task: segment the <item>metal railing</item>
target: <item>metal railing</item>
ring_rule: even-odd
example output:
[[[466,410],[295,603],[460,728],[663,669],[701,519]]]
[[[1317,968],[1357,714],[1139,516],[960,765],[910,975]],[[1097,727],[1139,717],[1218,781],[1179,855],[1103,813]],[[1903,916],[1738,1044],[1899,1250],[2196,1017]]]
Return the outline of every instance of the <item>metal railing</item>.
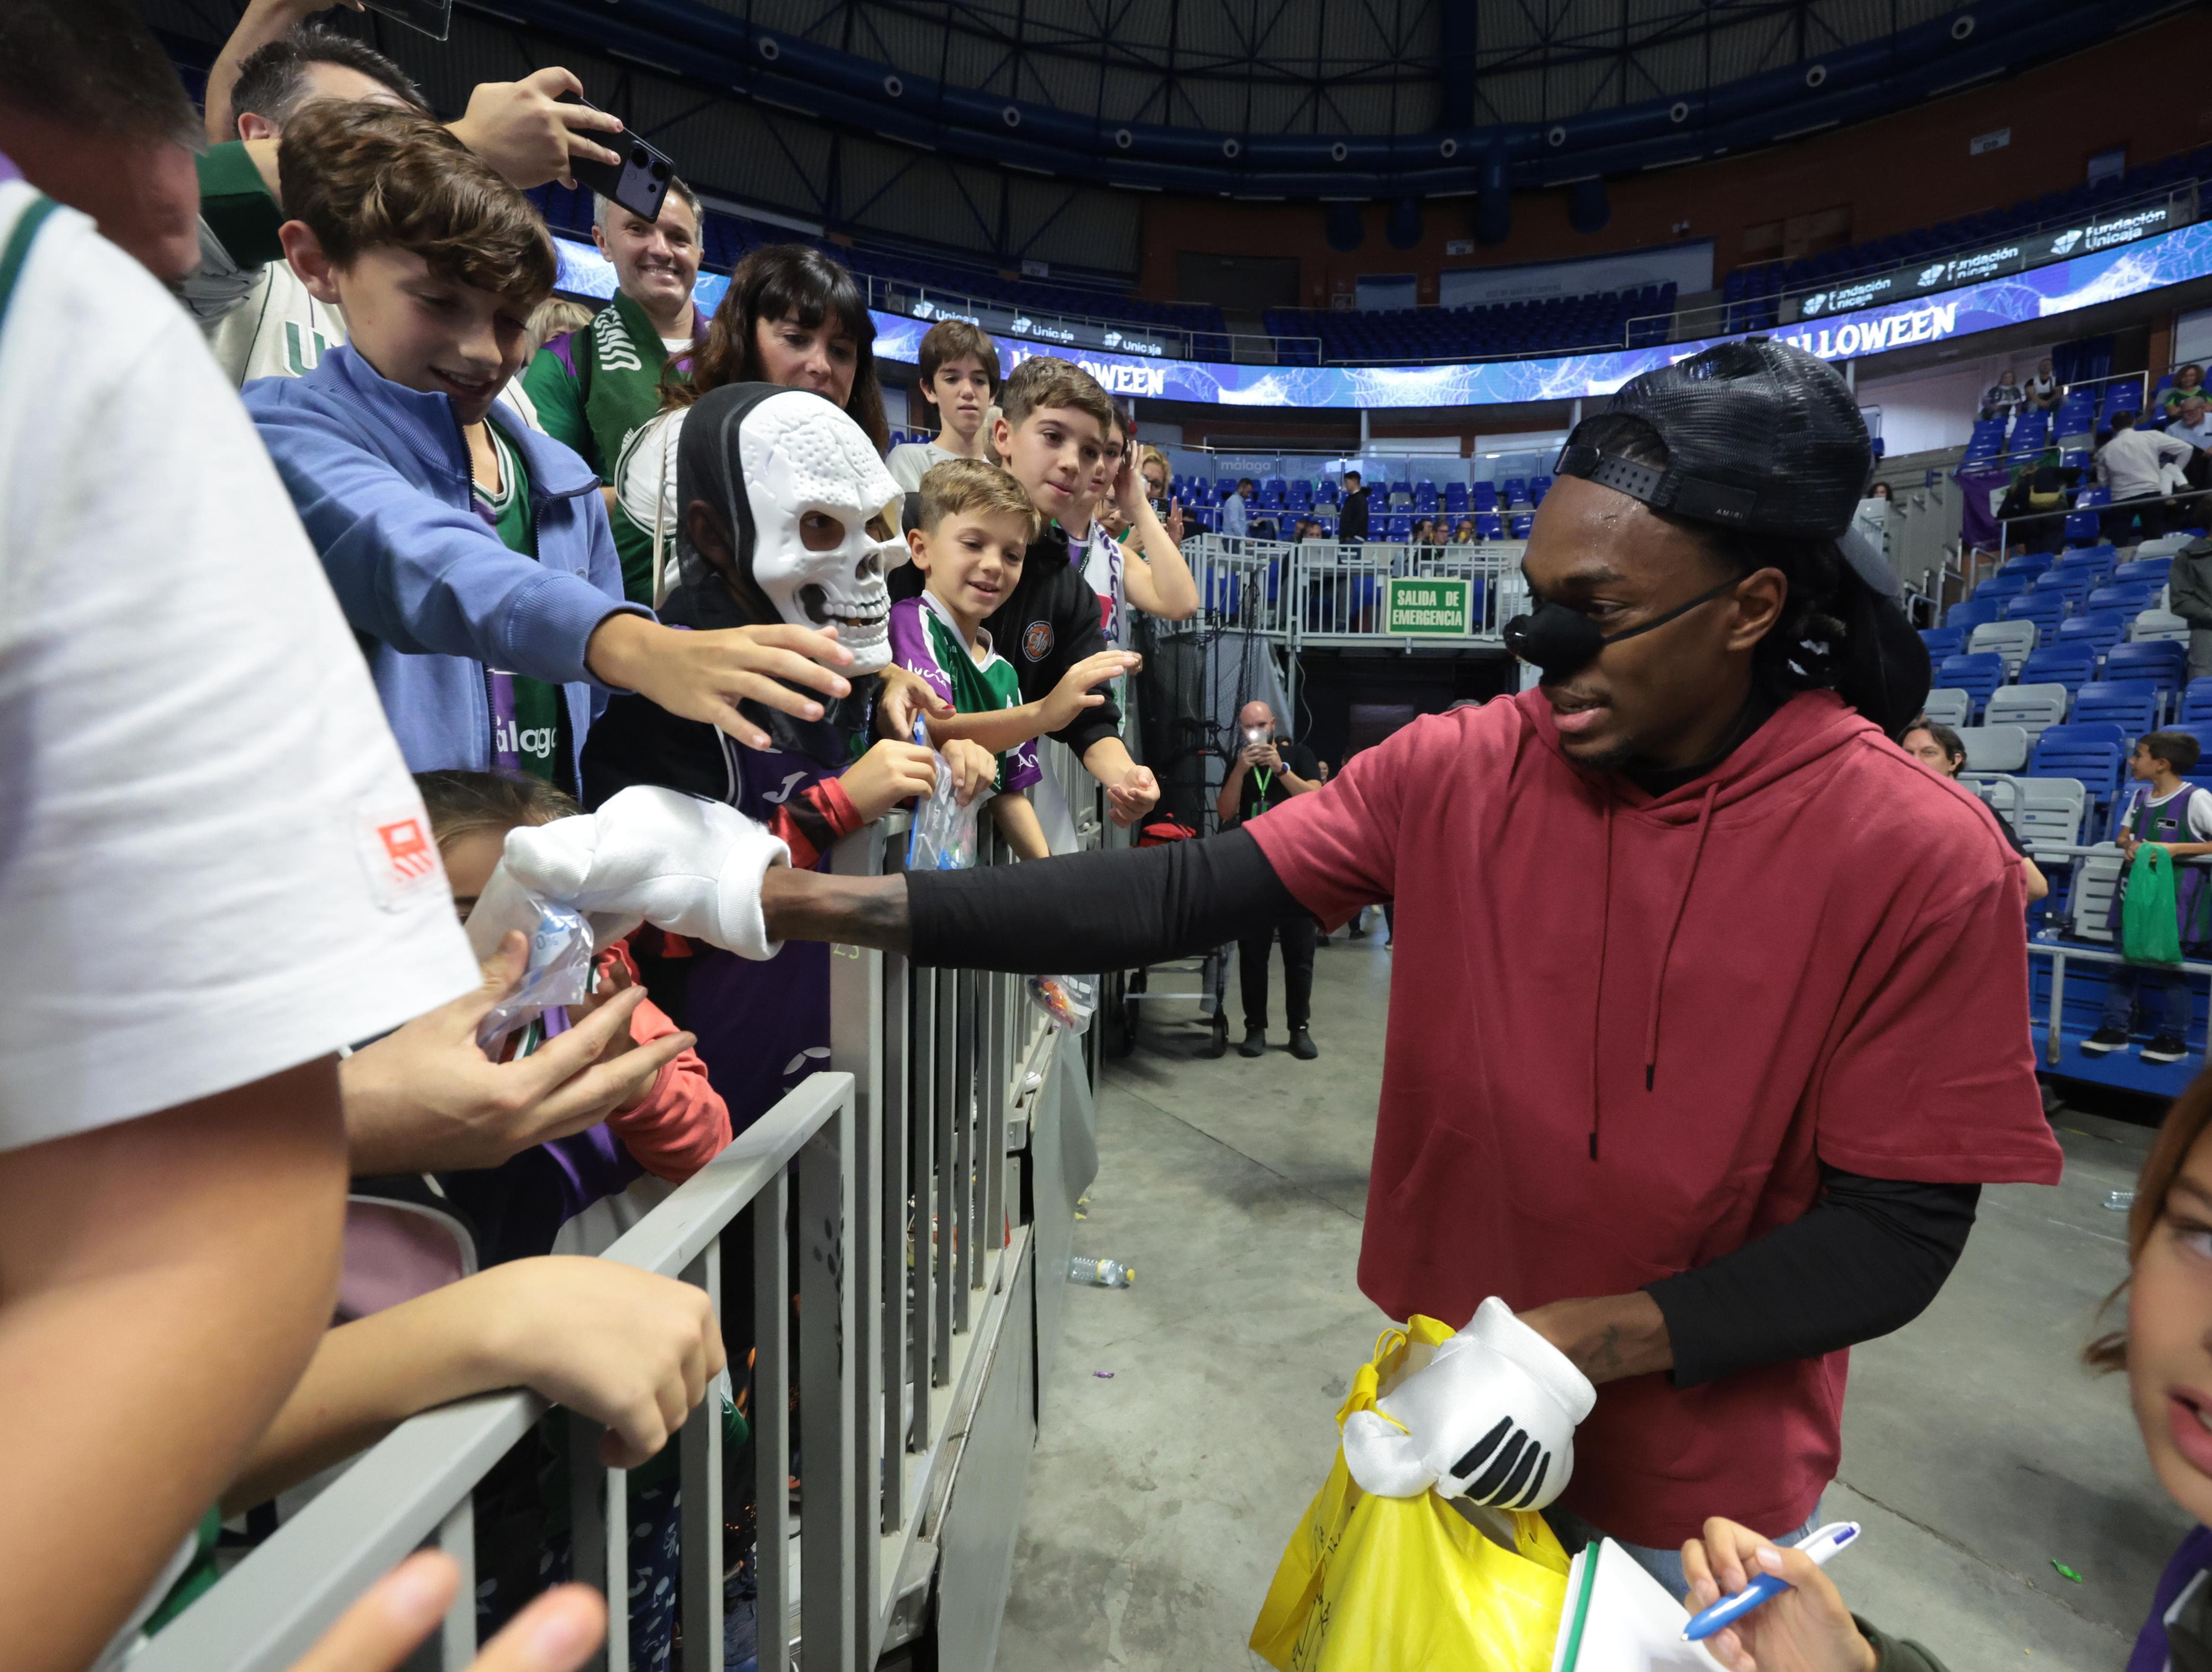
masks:
[[[1200,587],[1201,623],[1255,631],[1294,648],[1301,644],[1432,642],[1502,647],[1503,624],[1528,608],[1526,585],[1520,570],[1524,541],[1416,546],[1380,542],[1285,541],[1204,534],[1186,538],[1182,549]],[[1392,632],[1387,611],[1389,581],[1429,578],[1469,581],[1468,630],[1462,634]]]
[[[754,1426],[760,1672],[861,1672],[924,1629],[945,1546],[945,1524],[963,1457],[1029,1450],[1029,1367],[1049,1346],[1024,1334],[1058,1304],[1031,1297],[1036,1268],[1027,1201],[1071,1220],[1074,1189],[1060,1193],[1056,1110],[1087,1085],[1080,1041],[1065,1051],[1013,976],[912,967],[903,956],[832,946],[830,1070],[812,1074],[606,1250],[604,1257],[701,1286],[720,1316],[720,1241],[744,1215],[754,1259]],[[477,1651],[472,1489],[548,1414],[547,1401],[525,1390],[464,1400],[409,1420],[369,1450],[144,1648],[136,1672],[282,1672],[380,1575],[427,1541],[453,1556],[464,1578],[441,1633],[410,1665],[465,1668]],[[679,1432],[682,1667],[718,1672],[724,1665],[723,1424],[711,1393]],[[568,1447],[574,1577],[606,1592],[611,1626],[598,1668],[629,1672],[629,1563],[626,1472],[598,1462],[599,1427],[570,1414]],[[882,874],[903,867],[905,818],[897,814],[840,842],[830,862],[839,874]],[[1079,847],[1103,839],[1097,787],[1064,749],[1048,745],[1048,770],[1073,809]],[[977,1493],[1010,1564],[1020,1494]],[[994,1637],[1008,1570],[985,1564],[973,1580]],[[1020,1188],[1021,1154],[1040,1140],[1050,1146],[1051,1189]],[[791,1386],[805,1444],[797,1516],[790,1510]],[[1064,1282],[1068,1226],[1045,1226],[1061,1268],[1043,1278]],[[1028,1346],[1003,1371],[998,1347],[1011,1334]]]

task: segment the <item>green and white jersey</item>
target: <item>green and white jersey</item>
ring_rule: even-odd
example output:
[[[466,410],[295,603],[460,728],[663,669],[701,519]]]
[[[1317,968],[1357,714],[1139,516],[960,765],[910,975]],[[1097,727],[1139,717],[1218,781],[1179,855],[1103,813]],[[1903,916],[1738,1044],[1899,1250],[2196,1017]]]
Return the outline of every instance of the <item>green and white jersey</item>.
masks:
[[[978,629],[977,654],[971,653],[956,621],[937,597],[927,592],[893,604],[888,628],[893,660],[923,679],[942,698],[960,713],[988,713],[1020,706],[1022,700],[1016,669],[994,650],[988,633]],[[1034,739],[1000,754],[994,789],[1017,792],[1037,781],[1042,775]]]

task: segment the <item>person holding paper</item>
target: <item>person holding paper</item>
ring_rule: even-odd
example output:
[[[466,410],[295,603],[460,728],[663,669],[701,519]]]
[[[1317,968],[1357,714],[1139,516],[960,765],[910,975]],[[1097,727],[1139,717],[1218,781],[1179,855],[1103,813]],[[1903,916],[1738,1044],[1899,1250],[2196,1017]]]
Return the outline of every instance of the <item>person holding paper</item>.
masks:
[[[770,872],[763,896],[769,935],[905,949],[917,962],[1022,970],[1124,968],[1220,943],[1301,907],[1332,927],[1382,899],[1404,904],[1359,1281],[1385,1314],[1474,1322],[1390,1397],[1419,1410],[1384,1461],[1398,1480],[1553,1513],[1574,1538],[1602,1529],[1681,1594],[1679,1547],[1717,1513],[1774,1537],[1806,1525],[1838,1468],[1848,1347],[1908,1322],[1941,1288],[1966,1241],[1983,1182],[2057,1182],[2062,1158],[2043,1116],[2028,1034],[2020,870],[1986,809],[1929,775],[1891,739],[1919,714],[1929,667],[1881,558],[1848,534],[1873,464],[1864,423],[1836,373],[1786,344],[1732,343],[1636,379],[1569,438],[1523,562],[1536,611],[1506,630],[1541,683],[1514,698],[1421,719],[1249,828],[1198,841],[975,873],[862,879]]]

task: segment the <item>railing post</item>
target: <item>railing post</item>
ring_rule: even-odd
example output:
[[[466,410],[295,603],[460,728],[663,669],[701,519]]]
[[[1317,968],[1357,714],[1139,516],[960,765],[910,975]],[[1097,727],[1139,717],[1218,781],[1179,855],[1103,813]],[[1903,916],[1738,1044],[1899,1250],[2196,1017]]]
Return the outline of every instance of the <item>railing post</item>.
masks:
[[[755,1347],[753,1420],[757,1504],[756,1621],[759,1672],[790,1672],[789,1485],[789,1347],[788,1175],[781,1171],[751,1204],[755,1250]]]
[[[440,1642],[446,1672],[463,1672],[475,1658],[477,1645],[476,1608],[477,1578],[472,1494],[464,1494],[441,1523],[437,1541],[439,1547],[454,1561],[459,1569],[459,1581],[454,1602],[441,1625]]]
[[[802,1652],[806,1672],[853,1672],[858,1664],[854,1639],[855,1498],[850,1476],[854,1450],[855,1371],[847,1348],[854,1337],[854,1297],[845,1232],[854,1215],[852,1152],[856,1108],[849,1091],[836,1112],[802,1149],[799,1157],[801,1581]]]
[[[681,1475],[681,1588],[684,1672],[721,1672],[724,1666],[723,1419],[715,1389],[711,1386],[678,1436]],[[705,1290],[717,1319],[722,1315],[720,1239],[714,1237],[685,1270],[684,1280]],[[449,1672],[465,1663],[448,1661]],[[733,1383],[742,1367],[731,1368]]]
[[[845,1130],[851,1185],[842,1273],[851,1325],[843,1334],[843,1369],[852,1386],[854,1445],[851,1459],[854,1535],[850,1582],[854,1601],[854,1641],[861,1657],[870,1665],[879,1620],[876,1568],[883,1518],[884,1433],[880,1375],[883,1315],[868,1292],[883,1268],[880,1240],[891,1235],[879,1212],[880,1185],[886,1162],[878,1090],[884,1083],[883,956],[875,950],[836,944],[831,947],[831,1068],[853,1074],[855,1091]],[[881,872],[887,840],[880,826],[872,825],[842,840],[833,850],[831,869],[838,875],[873,876]]]

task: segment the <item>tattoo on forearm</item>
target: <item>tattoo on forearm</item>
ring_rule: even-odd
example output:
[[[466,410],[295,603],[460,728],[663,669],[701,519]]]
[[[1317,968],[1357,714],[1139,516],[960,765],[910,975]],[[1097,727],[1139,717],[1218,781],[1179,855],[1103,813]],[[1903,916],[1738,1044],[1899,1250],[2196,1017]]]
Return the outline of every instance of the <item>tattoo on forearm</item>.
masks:
[[[1580,1356],[1580,1369],[1594,1381],[1623,1373],[1627,1366],[1622,1347],[1622,1333],[1619,1326],[1608,1324],[1595,1341],[1588,1344]]]

